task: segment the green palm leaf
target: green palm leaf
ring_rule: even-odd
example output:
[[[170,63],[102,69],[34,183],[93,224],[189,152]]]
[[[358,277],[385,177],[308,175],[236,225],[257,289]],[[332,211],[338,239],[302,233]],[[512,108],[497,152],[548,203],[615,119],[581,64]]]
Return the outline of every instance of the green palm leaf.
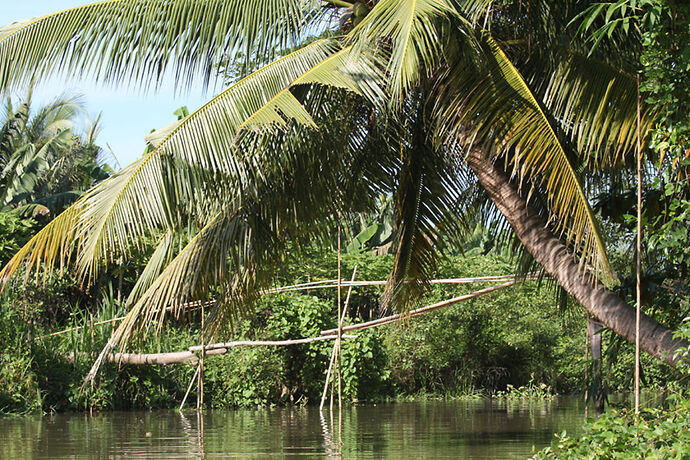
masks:
[[[495,158],[502,157],[514,177],[519,178],[521,187],[527,181],[533,180],[537,186],[544,188],[557,230],[566,234],[567,241],[574,246],[583,263],[583,267],[589,265],[597,275],[603,275],[604,280],[610,279],[611,274],[604,243],[595,218],[577,174],[568,157],[568,153],[557,132],[557,124],[546,113],[525,79],[501,48],[489,35],[484,34],[483,58],[472,62],[460,61],[449,70],[455,96],[454,101],[446,107],[439,121],[440,132],[454,140],[461,139],[463,143],[481,142]],[[440,106],[445,103],[440,95],[438,99]]]
[[[378,55],[382,57],[390,80],[389,85],[395,101],[411,88],[425,72],[429,72],[439,60],[438,55],[442,40],[436,20],[444,16],[458,15],[451,1],[445,0],[380,0],[358,26],[351,31],[347,38],[350,43],[356,43],[356,49],[378,49]],[[388,43],[388,48],[383,52],[382,43]]]
[[[224,174],[239,183],[245,180],[249,170],[258,166],[251,158],[252,152],[239,152],[236,145],[237,133],[247,122],[284,123],[284,118],[292,118],[313,126],[310,116],[289,91],[291,85],[319,82],[332,73],[348,55],[347,49],[339,52],[337,42],[327,39],[312,43],[264,67],[230,87],[194,113],[150,137],[156,147],[141,159],[104,183],[89,192],[75,205],[78,243],[77,268],[84,279],[95,277],[102,261],[126,254],[139,238],[157,229],[169,229],[169,217],[173,207],[170,200],[196,207],[204,214],[196,216],[203,225],[213,211],[213,205],[203,209],[204,196],[179,177],[185,168]],[[172,182],[172,188],[163,183],[164,173],[170,157],[176,159],[174,171],[179,176]],[[335,83],[356,91],[356,81],[341,73]],[[19,267],[16,260],[5,268],[8,275]],[[199,183],[209,176],[197,176]],[[34,248],[38,254],[43,252],[41,248]]]
[[[43,272],[45,277],[52,272],[66,268],[70,261],[75,242],[78,217],[78,206],[72,205],[48,224],[25,244],[12,258],[0,272],[0,281],[5,287],[15,272],[20,268],[25,267],[25,281],[34,273],[38,279],[39,273]]]
[[[107,0],[12,24],[0,28],[0,93],[34,78],[41,80],[58,72],[78,76],[91,75],[100,81],[117,83],[128,82],[160,82],[160,76],[170,70],[178,82],[190,83],[191,79],[200,75],[208,82],[214,65],[223,57],[241,50],[248,56],[254,53],[269,59],[276,49],[283,49],[299,36],[305,21],[313,19],[321,4],[318,0]]]
[[[465,190],[463,172],[458,158],[441,151],[435,150],[428,137],[428,126],[423,119],[424,114],[421,110],[412,121],[411,136],[403,142],[411,147],[399,151],[403,161],[396,186],[394,245],[395,258],[382,303],[385,307],[391,305],[398,311],[409,311],[427,289],[436,272],[444,240],[458,244],[465,217],[461,207]]]
[[[635,76],[602,62],[566,48],[558,53],[558,61],[548,72],[549,66],[545,65],[532,69],[533,79],[538,87],[544,104],[558,121],[560,125],[585,161],[596,167],[618,165],[625,156],[634,152],[636,145],[637,118],[636,120],[637,93]],[[640,128],[643,138],[651,127],[656,114],[647,106],[643,105]]]
[[[332,99],[312,93],[307,105],[310,111],[322,116],[332,111],[343,111],[344,120],[326,120],[318,132],[293,120],[288,130],[251,137],[253,147],[258,151],[267,152],[266,163],[262,165],[262,174],[248,176],[234,196],[228,200],[168,263],[168,236],[164,235],[157,250],[156,262],[151,266],[138,298],[128,297],[132,308],[93,367],[90,377],[94,375],[107,353],[118,344],[124,345],[135,330],[142,331],[154,324],[161,325],[166,315],[183,316],[186,302],[217,299],[209,317],[209,334],[239,314],[263,287],[267,287],[276,264],[285,257],[287,242],[296,251],[303,244],[310,244],[327,234],[334,214],[333,200],[329,193],[342,182],[344,173],[351,174],[353,169],[344,159],[353,148],[364,143],[363,138],[352,134],[352,123],[358,124],[368,119],[341,107],[348,99],[341,96],[340,104],[334,104]],[[368,184],[365,178],[357,177],[360,186]],[[309,184],[304,177],[312,178]]]

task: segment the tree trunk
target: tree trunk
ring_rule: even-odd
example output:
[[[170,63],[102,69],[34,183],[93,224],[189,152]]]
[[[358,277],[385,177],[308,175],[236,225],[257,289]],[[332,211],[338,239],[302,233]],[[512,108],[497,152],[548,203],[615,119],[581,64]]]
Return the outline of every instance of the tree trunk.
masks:
[[[508,221],[521,242],[539,264],[571,295],[590,313],[604,325],[633,344],[635,340],[635,310],[615,294],[598,282],[592,283],[586,279],[574,256],[560,240],[548,228],[546,223],[519,193],[506,174],[484,156],[481,150],[474,148],[467,155],[466,161],[494,203]],[[671,365],[679,364],[675,351],[679,346],[688,347],[687,341],[673,338],[673,332],[648,316],[642,313],[640,327],[640,343],[641,349]]]
[[[590,396],[594,399],[596,412],[597,416],[603,413],[604,409],[606,396],[602,371],[602,333],[603,327],[601,323],[592,317],[588,317],[588,333],[590,336],[590,344],[592,360],[592,371],[591,380],[595,384],[591,385],[593,392]]]

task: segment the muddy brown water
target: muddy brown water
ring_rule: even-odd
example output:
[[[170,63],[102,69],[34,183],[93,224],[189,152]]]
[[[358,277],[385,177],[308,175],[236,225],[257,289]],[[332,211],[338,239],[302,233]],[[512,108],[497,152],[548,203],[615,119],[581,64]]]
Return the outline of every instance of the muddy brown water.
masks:
[[[343,409],[341,430],[336,410],[332,422],[326,410],[322,416],[315,407],[206,411],[202,418],[193,411],[181,413],[174,411],[128,412],[106,412],[95,415],[75,414],[0,418],[0,459],[146,458],[150,459],[187,458],[321,458],[338,456],[338,436],[341,440],[341,458],[392,459],[459,458],[492,459],[528,458],[534,450],[550,444],[555,433],[565,430],[576,433],[581,430],[584,408],[581,398],[560,397],[550,401],[509,403],[493,400],[403,402],[387,404],[353,406]]]

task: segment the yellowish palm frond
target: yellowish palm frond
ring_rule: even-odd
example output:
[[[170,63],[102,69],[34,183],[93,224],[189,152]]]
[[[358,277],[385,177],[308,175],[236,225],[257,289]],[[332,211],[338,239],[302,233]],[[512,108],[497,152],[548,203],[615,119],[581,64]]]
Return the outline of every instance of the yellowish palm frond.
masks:
[[[504,161],[508,170],[521,187],[541,187],[545,192],[555,229],[565,235],[567,242],[573,246],[583,265],[591,268],[594,274],[607,281],[612,277],[604,242],[594,215],[577,173],[570,160],[568,150],[559,136],[557,122],[544,109],[529,84],[499,45],[487,34],[483,34],[483,57],[470,62],[465,61],[449,70],[449,80],[456,95],[452,103],[446,104],[437,122],[443,139],[454,141],[460,139],[467,146],[474,142],[483,144],[496,161]],[[439,108],[446,103],[439,99]],[[523,193],[531,193],[529,189]]]
[[[417,83],[425,72],[430,72],[439,61],[439,54],[443,39],[437,21],[445,16],[457,16],[457,11],[450,0],[380,0],[359,25],[351,31],[347,38],[358,50],[367,49],[374,51],[381,59],[389,79],[388,85],[395,101]]]

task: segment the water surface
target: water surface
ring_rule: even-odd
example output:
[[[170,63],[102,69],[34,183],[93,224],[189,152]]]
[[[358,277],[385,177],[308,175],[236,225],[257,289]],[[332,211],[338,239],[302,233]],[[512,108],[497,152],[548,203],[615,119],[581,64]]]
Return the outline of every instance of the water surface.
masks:
[[[338,428],[338,415],[336,410],[332,423],[327,410],[322,417],[316,407],[221,411],[207,411],[202,417],[190,410],[181,415],[175,411],[133,412],[108,412],[92,416],[81,414],[61,414],[48,416],[0,418],[0,459],[46,458],[320,458],[337,455],[339,432],[342,440],[342,458],[386,458],[473,458],[477,459],[528,458],[534,450],[550,444],[554,432],[580,430],[583,419],[583,404],[578,399],[561,397],[549,402],[509,403],[492,400],[410,402],[347,407],[342,412],[342,429]]]

